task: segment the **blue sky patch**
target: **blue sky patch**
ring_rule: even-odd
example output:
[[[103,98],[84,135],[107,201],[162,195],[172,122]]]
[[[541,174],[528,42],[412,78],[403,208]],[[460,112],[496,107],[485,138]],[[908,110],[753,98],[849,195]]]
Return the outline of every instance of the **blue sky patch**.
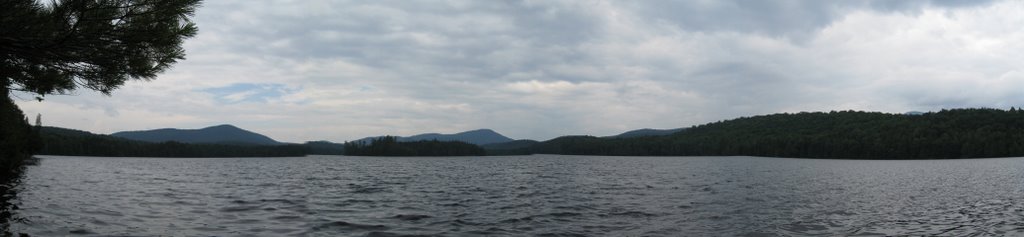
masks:
[[[203,92],[210,93],[221,103],[227,104],[248,103],[265,103],[269,100],[279,98],[284,95],[292,93],[297,90],[289,88],[282,84],[265,84],[239,83],[223,87],[205,89]]]

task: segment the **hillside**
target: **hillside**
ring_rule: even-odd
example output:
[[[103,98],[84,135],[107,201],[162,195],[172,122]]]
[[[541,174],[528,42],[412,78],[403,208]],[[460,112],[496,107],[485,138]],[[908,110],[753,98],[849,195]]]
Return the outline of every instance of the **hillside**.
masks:
[[[751,156],[870,159],[939,159],[1024,156],[1024,111],[1017,110],[979,109],[956,109],[913,115],[850,111],[779,114],[747,117],[695,126],[667,136],[624,138],[601,138],[585,136],[560,137],[520,150],[518,154],[546,154],[656,156]]]
[[[342,155],[344,152],[344,144],[330,142],[328,141],[308,141],[302,145],[308,148],[308,154],[315,155]]]
[[[657,129],[643,128],[645,129],[640,129],[629,131],[613,136],[609,136],[609,138],[629,138],[649,136],[660,136],[669,135],[683,130],[686,128],[666,129]]]
[[[486,150],[488,155],[514,155],[529,154],[528,149],[540,143],[540,142],[533,140],[523,139],[525,140],[516,140],[507,142],[487,144],[480,147]]]
[[[480,129],[452,134],[427,133],[406,137],[397,137],[397,141],[402,142],[427,141],[437,140],[438,141],[457,141],[464,142],[476,145],[482,145],[500,143],[513,141],[513,139],[509,138],[490,129]],[[374,140],[385,136],[380,136],[376,137],[369,137],[357,140],[355,141],[367,143]]]
[[[235,144],[266,145],[280,145],[282,144],[266,136],[239,128],[231,125],[219,125],[200,129],[178,129],[170,128],[140,131],[130,131],[113,133],[111,136],[134,140],[150,142],[161,142],[174,141],[184,143],[212,143]]]
[[[140,141],[70,129],[55,127],[42,127],[40,133],[43,143],[43,148],[38,155],[91,156],[120,157],[278,157],[303,156],[308,153],[308,148],[300,145],[247,145],[202,143],[192,144],[169,141],[156,143]]]
[[[490,150],[504,150],[515,149],[528,148],[541,142],[533,140],[524,139],[522,140],[516,140],[507,142],[487,144],[480,147]]]

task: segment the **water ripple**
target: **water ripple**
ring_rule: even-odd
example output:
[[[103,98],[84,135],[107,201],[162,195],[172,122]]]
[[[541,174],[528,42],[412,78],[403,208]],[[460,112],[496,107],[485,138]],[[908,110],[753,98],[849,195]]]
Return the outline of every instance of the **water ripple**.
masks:
[[[10,230],[35,236],[143,236],[166,235],[209,236],[677,236],[854,236],[929,235],[955,236],[1024,234],[1024,170],[1023,158],[946,161],[859,161],[733,157],[587,157],[581,156],[445,157],[422,158],[318,156],[301,158],[245,159],[196,159],[45,157],[40,165],[30,167],[18,189],[17,204]]]

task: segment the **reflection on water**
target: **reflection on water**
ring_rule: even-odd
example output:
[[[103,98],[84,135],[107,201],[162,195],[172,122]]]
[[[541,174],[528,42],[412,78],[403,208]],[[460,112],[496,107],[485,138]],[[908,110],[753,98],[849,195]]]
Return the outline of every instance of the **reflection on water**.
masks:
[[[106,158],[45,157],[41,165],[28,168],[15,201],[22,204],[13,217],[27,220],[10,222],[12,231],[41,236],[64,235],[110,235],[325,236],[348,235],[383,236],[423,235],[434,236],[495,235],[584,236],[652,236],[705,235],[724,236],[853,235],[1024,235],[1024,194],[1024,158],[933,161],[871,161],[795,159],[743,157],[616,157],[548,156],[405,158],[317,156],[301,158],[199,159]]]
[[[19,208],[16,202],[17,200],[17,192],[22,176],[21,170],[10,172],[0,172],[0,233],[4,236],[11,236],[14,234],[9,231],[12,222],[24,222],[24,220],[15,215]]]

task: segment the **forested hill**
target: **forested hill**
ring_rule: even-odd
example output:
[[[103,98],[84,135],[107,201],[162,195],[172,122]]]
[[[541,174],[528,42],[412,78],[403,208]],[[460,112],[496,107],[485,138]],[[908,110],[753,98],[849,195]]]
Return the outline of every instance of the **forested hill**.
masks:
[[[1024,110],[975,109],[955,109],[917,114],[894,114],[851,111],[778,114],[740,118],[690,127],[671,134],[659,136],[619,137],[568,136],[541,142],[524,140],[487,145],[482,148],[469,143],[437,140],[412,142],[402,142],[396,137],[378,138],[379,142],[355,142],[344,145],[325,142],[312,142],[300,145],[281,145],[271,146],[216,144],[191,144],[175,142],[150,143],[67,129],[44,127],[41,132],[44,145],[41,154],[103,156],[207,157],[230,156],[301,156],[307,154],[330,154],[408,156],[436,156],[481,155],[485,152],[490,155],[541,154],[651,156],[754,156],[818,158],[883,159],[938,159],[1024,156]]]
[[[441,141],[437,140],[423,141],[413,141],[405,142],[399,141],[398,137],[390,136],[384,136],[374,139],[371,142],[359,141],[348,142],[344,144],[344,155],[357,156],[483,156],[487,154],[484,149],[476,145],[470,143],[458,141]]]
[[[43,143],[42,150],[36,154],[45,155],[90,156],[125,157],[281,157],[304,156],[309,152],[309,147],[301,145],[254,145],[205,143],[201,144],[191,144],[171,141],[157,143],[133,140],[106,135],[95,134],[83,131],[54,127],[42,127],[40,134]]]
[[[938,159],[1024,156],[1024,111],[1013,109],[1009,110],[987,109],[954,109],[916,115],[850,111],[778,114],[740,118],[692,127],[671,135],[633,138],[601,138],[585,136],[563,137],[543,142],[522,150],[518,153],[534,153],[587,155],[730,156],[734,155],[784,157],[819,158],[890,159]]]
[[[232,125],[225,124],[198,129],[180,129],[170,128],[140,131],[130,131],[113,133],[111,136],[134,140],[159,143],[160,142],[174,141],[184,143],[213,143],[236,144],[265,145],[282,145],[282,143],[276,141],[264,135],[239,128]]]
[[[479,129],[453,134],[441,134],[433,133],[421,134],[408,137],[399,137],[397,141],[404,142],[427,141],[437,140],[438,141],[459,141],[479,145],[499,143],[513,141],[513,140],[490,129]]]
[[[639,129],[625,132],[617,135],[605,137],[608,138],[629,138],[649,136],[662,136],[671,134],[676,133],[683,130],[685,128],[667,129],[655,129],[646,128],[642,129]]]
[[[474,130],[451,134],[427,133],[405,137],[395,136],[386,136],[368,137],[354,141],[356,142],[369,143],[384,137],[392,137],[397,138],[397,142],[435,141],[458,141],[478,145],[483,145],[500,143],[513,141],[513,139],[509,138],[490,129],[477,129],[479,130]]]

